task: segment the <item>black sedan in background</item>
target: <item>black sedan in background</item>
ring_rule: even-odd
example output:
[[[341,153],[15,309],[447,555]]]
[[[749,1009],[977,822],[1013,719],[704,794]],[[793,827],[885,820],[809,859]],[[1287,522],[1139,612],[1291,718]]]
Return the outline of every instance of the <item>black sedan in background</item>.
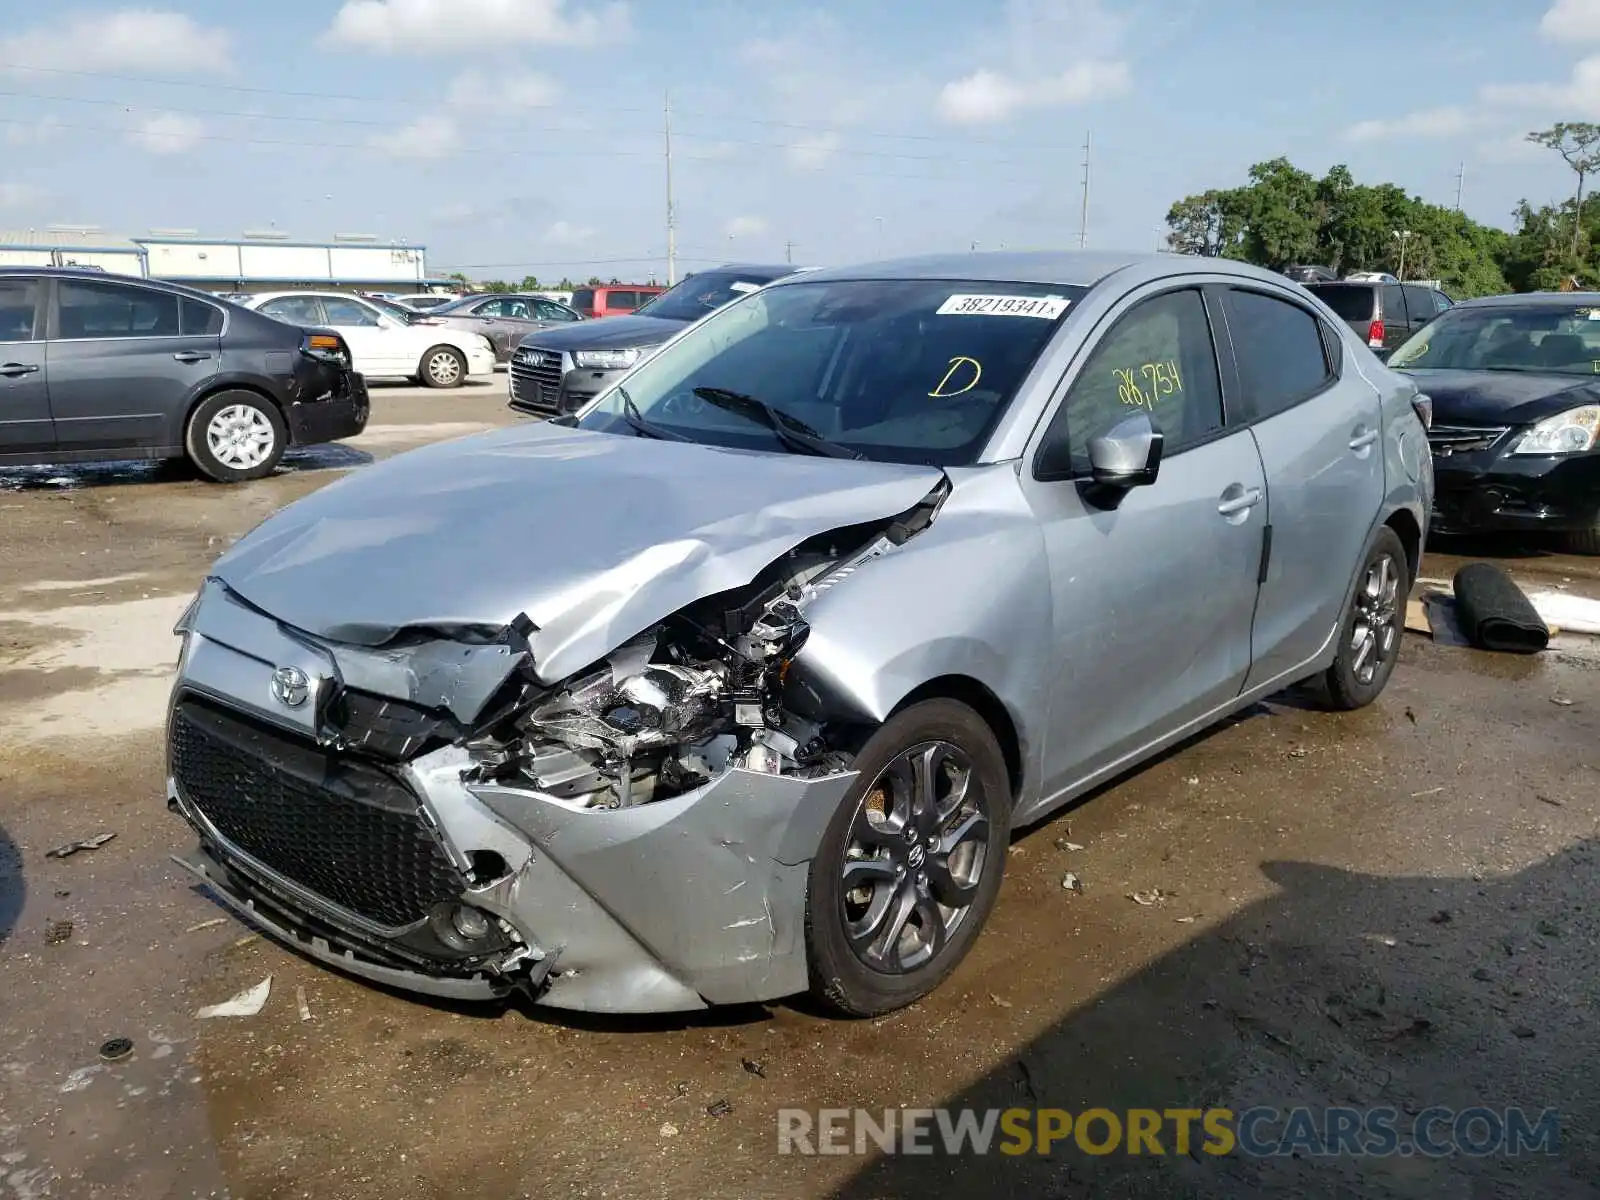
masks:
[[[1434,529],[1439,532],[1559,532],[1579,553],[1600,554],[1600,293],[1544,293],[1479,299],[1460,303],[1410,338],[1389,358],[1389,366],[1411,375],[1432,401],[1432,426],[1429,432],[1436,474]]]
[[[294,326],[184,287],[75,269],[0,269],[0,465],[77,463],[121,459],[188,459],[205,477],[226,483],[259,478],[273,471],[288,446],[331,441],[361,433],[369,414],[365,380],[352,369],[349,348],[336,332]]]
[[[634,315],[613,317],[528,334],[512,355],[509,370],[510,408],[527,413],[562,414],[577,411],[641,358],[692,323],[747,293],[801,269],[791,265],[727,265],[691,275],[638,310]]]

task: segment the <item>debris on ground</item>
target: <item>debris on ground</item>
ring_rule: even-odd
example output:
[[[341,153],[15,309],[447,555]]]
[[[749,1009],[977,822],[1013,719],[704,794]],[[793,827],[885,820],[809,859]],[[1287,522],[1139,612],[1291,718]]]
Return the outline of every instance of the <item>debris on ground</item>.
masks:
[[[132,1053],[134,1046],[133,1040],[125,1037],[117,1037],[106,1041],[99,1047],[99,1055],[104,1061],[111,1062],[119,1061],[127,1057]]]
[[[1057,841],[1057,848],[1067,852],[1080,852],[1086,848],[1081,844],[1065,840]]]
[[[741,1058],[741,1064],[743,1068],[747,1073],[762,1079],[766,1079],[766,1073],[764,1065],[758,1061],[745,1057]]]
[[[1456,572],[1453,583],[1456,613],[1463,631],[1475,647],[1485,650],[1533,655],[1545,649],[1552,631],[1509,574],[1494,564],[1478,562],[1465,565]]]
[[[1436,924],[1444,924],[1452,921],[1452,914],[1447,910],[1439,910],[1429,917],[1430,923]]]
[[[1550,702],[1562,707],[1572,707],[1575,703],[1572,699],[1560,696],[1552,696]]]
[[[196,1014],[197,1019],[232,1017],[247,1017],[259,1015],[269,997],[272,977],[270,975],[258,984],[237,994],[229,1000],[213,1005],[202,1007]]]
[[[1413,725],[1417,724],[1417,717],[1414,711],[1411,707],[1407,706],[1404,710],[1404,716]]]
[[[45,940],[47,945],[59,945],[67,942],[72,938],[74,931],[74,923],[71,919],[52,920],[47,924],[45,932]]]
[[[1536,1037],[1536,1030],[1528,1026],[1523,1025],[1512,1028],[1512,1032],[1514,1036],[1520,1039],[1530,1039]]]
[[[1153,907],[1164,903],[1170,894],[1157,887],[1144,891],[1129,892],[1127,898],[1131,900],[1142,907]]]
[[[1288,752],[1287,757],[1294,759],[1302,759],[1308,756],[1309,752],[1305,747],[1296,747]]]
[[[686,1097],[689,1093],[691,1089],[691,1085],[686,1081],[679,1081],[673,1084],[674,1098],[679,1099]]]
[[[79,852],[97,849],[117,836],[115,832],[105,832],[91,837],[69,842],[46,851],[46,857],[50,858],[63,859],[71,856]]]
[[[1426,1018],[1416,1017],[1405,1024],[1382,1031],[1378,1036],[1378,1040],[1391,1042],[1407,1037],[1424,1035],[1432,1029],[1432,1022]]]
[[[1082,880],[1076,873],[1069,871],[1062,876],[1061,886],[1064,890],[1081,894],[1085,890]]]
[[[1415,799],[1438,794],[1444,791],[1446,787],[1440,786],[1411,794],[1411,798]]]
[[[1529,593],[1528,599],[1541,618],[1554,629],[1558,627],[1567,632],[1600,636],[1600,600],[1593,599],[1552,590]]]
[[[1009,1009],[1013,1007],[1012,1003],[991,992],[989,996],[990,1001],[997,1006],[1005,1009]]]
[[[1536,799],[1544,804],[1555,807],[1564,807],[1564,802],[1558,798],[1553,797],[1543,794],[1537,794]]]
[[[729,1099],[723,1098],[715,1101],[706,1108],[707,1115],[717,1119],[732,1113],[733,1107]]]
[[[663,1124],[660,1128],[659,1133],[662,1138],[669,1138],[677,1136],[679,1132],[678,1128],[673,1124],[669,1122]]]
[[[1472,973],[1472,978],[1477,981],[1482,982],[1487,982],[1492,981],[1493,977],[1492,973],[1486,968],[1478,967]]]
[[[296,997],[299,1019],[303,1022],[309,1022],[312,1018],[305,989],[302,985],[296,987]]]
[[[252,933],[244,936],[236,940],[230,947],[231,950],[237,950],[248,946],[261,939],[261,934]]]
[[[1198,917],[1190,915],[1176,918],[1176,922],[1182,924],[1187,924],[1194,923]]]
[[[229,918],[223,917],[219,917],[197,923],[188,927],[185,932],[192,933],[220,926],[228,923]]]

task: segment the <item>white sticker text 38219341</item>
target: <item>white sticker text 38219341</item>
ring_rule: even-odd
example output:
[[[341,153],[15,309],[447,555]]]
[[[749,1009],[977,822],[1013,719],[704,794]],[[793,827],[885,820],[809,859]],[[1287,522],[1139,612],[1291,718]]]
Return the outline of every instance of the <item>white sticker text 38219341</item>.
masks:
[[[1001,295],[955,294],[948,297],[936,311],[936,315],[968,315],[1029,317],[1053,320],[1061,316],[1071,303],[1062,297],[1048,296],[1040,297]]]

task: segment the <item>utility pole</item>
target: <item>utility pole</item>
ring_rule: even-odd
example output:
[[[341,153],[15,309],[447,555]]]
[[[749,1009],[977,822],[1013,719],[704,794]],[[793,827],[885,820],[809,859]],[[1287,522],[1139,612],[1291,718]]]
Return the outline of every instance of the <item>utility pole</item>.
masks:
[[[792,240],[786,240],[785,247],[786,262],[792,265],[793,261],[793,257],[792,252],[794,244]]]
[[[875,218],[877,229],[877,235],[875,257],[881,259],[883,251],[883,240],[884,218],[880,216]]]
[[[1465,166],[1464,160],[1459,165],[1456,175],[1457,187],[1456,192],[1455,211],[1462,212],[1462,206],[1464,186]]]
[[[1090,192],[1090,133],[1086,131],[1082,164],[1083,171],[1079,237],[1079,251],[1086,249],[1089,196]]]
[[[1392,235],[1400,241],[1400,253],[1398,271],[1398,279],[1402,282],[1404,281],[1407,244],[1414,231],[1406,230],[1395,230]]]
[[[665,160],[666,166],[666,227],[667,249],[667,287],[673,286],[676,281],[676,224],[673,194],[671,126],[670,113],[670,92],[666,92],[664,103]]]

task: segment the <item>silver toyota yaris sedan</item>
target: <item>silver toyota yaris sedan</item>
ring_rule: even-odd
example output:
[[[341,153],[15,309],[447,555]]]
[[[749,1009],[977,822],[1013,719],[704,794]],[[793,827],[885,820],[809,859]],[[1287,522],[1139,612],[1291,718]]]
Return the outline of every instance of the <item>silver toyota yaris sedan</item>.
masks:
[[[1382,366],[1339,318],[1282,276],[1225,261],[1173,256],[1005,254],[931,258],[809,273],[762,288],[684,331],[574,416],[433,446],[355,473],[272,516],[220,559],[178,627],[184,641],[170,717],[170,804],[200,835],[184,865],[231,905],[289,945],[352,974],[438,996],[491,998],[517,989],[551,1006],[619,1012],[681,1010],[811,992],[841,1013],[877,1014],[925,995],[962,960],[995,904],[1011,831],[1264,695],[1309,679],[1339,709],[1369,704],[1389,680],[1425,535],[1433,481],[1417,386]]]

